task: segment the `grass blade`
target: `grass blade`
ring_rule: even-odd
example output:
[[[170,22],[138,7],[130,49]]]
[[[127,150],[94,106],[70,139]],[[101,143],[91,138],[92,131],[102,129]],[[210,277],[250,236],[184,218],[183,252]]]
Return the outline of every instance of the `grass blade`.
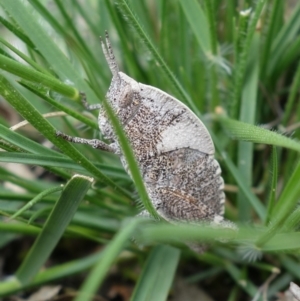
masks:
[[[270,145],[279,146],[287,148],[294,150],[298,152],[300,151],[300,143],[292,139],[275,132],[256,126],[235,120],[223,117],[217,119],[222,125],[226,131],[228,131],[232,138],[240,140],[248,141],[249,142],[266,144]]]
[[[79,100],[79,93],[77,89],[68,85],[64,84],[60,81],[51,76],[42,73],[24,65],[19,63],[0,54],[0,68],[13,74],[19,76],[24,79],[37,83],[45,85],[47,87],[72,99]]]
[[[117,4],[118,4],[121,11],[123,13],[127,16],[132,24],[134,29],[149,51],[162,69],[163,72],[170,81],[174,86],[183,102],[184,102],[188,105],[196,112],[198,111],[194,103],[190,98],[179,82],[169,68],[159,53],[142,27],[136,16],[130,7],[126,0],[117,0]]]
[[[69,143],[64,140],[57,138],[55,134],[56,132],[55,130],[49,122],[43,118],[39,112],[20,94],[17,91],[4,77],[0,76],[0,92],[20,114],[38,130],[49,140],[55,145],[63,152],[81,165],[92,174],[96,177],[102,182],[112,186],[125,195],[129,196],[128,192],[114,183],[114,182],[101,173],[99,169],[98,169],[87,159],[73,146]]]
[[[106,247],[100,260],[95,266],[89,275],[80,289],[80,293],[75,299],[75,301],[88,301],[93,299],[93,295],[101,284],[105,277],[109,269],[114,262],[116,258],[119,254],[126,246],[134,231],[137,227],[140,221],[136,219],[133,219],[126,224],[122,229]]]
[[[265,225],[268,225],[270,221],[271,215],[272,217],[272,212],[274,209],[276,198],[277,189],[278,173],[278,160],[276,147],[273,147],[272,158],[272,172],[271,170],[272,176],[271,185],[270,189],[270,193],[268,203],[267,214],[265,222]]]
[[[208,21],[198,1],[194,0],[187,1],[183,0],[179,1],[183,10],[197,40],[199,45],[200,45],[203,52],[207,55],[214,53],[212,46],[210,35],[210,29]]]
[[[169,246],[163,245],[159,245],[153,249],[148,258],[144,268],[131,298],[131,301],[142,301],[153,300],[162,301],[167,300],[167,298],[179,260],[180,252],[179,250]]]
[[[20,268],[18,270],[16,274],[17,277],[21,283],[28,284],[37,273],[49,256],[66,229],[72,218],[77,208],[84,197],[91,184],[92,180],[93,179],[77,175],[72,178],[65,187],[61,196],[48,219],[43,229]]]
[[[241,101],[240,114],[239,120],[245,122],[252,124],[255,124],[257,97],[257,91],[259,72],[259,62],[256,57],[250,57],[248,64],[248,76],[246,80],[243,88]],[[245,184],[252,188],[252,181],[253,177],[252,173],[253,155],[253,144],[241,141],[239,141],[238,146],[238,168],[240,172],[244,176]],[[243,193],[238,193],[238,199],[239,221],[249,221],[251,218],[251,213],[250,208],[244,202],[245,197]],[[259,48],[259,36],[254,34],[253,42],[251,46],[253,54],[257,52]]]
[[[62,81],[72,82],[76,86],[78,90],[85,92],[90,102],[97,103],[98,101],[94,93],[89,86],[79,74],[53,40],[46,32],[37,21],[37,19],[30,7],[22,2],[9,1],[1,0],[0,3],[5,10],[9,12],[9,13],[19,25],[31,40],[39,51],[51,66],[54,71],[58,74]]]

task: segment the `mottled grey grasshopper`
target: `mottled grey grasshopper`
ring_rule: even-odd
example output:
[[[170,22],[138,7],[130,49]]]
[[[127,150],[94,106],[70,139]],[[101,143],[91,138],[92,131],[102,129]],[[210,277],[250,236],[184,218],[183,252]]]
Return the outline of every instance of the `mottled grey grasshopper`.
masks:
[[[210,134],[204,125],[190,109],[175,98],[154,87],[139,83],[120,71],[116,62],[108,35],[106,32],[106,43],[101,39],[102,49],[113,76],[109,89],[106,95],[107,99],[121,123],[124,131],[131,145],[150,198],[159,215],[170,221],[200,222],[204,221],[219,223],[223,221],[225,195],[223,191],[224,185],[219,164],[214,158],[215,149]],[[128,171],[126,160],[119,145],[118,138],[115,133],[104,109],[100,104],[90,105],[84,102],[86,109],[100,109],[98,121],[101,133],[112,143],[107,144],[100,140],[90,140],[66,135],[59,132],[56,134],[71,142],[90,144],[95,148],[115,153],[120,156],[124,168]]]

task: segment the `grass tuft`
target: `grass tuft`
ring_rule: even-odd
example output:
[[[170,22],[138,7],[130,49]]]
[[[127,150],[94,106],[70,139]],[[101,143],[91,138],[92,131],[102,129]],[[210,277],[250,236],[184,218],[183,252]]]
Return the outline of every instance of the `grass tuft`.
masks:
[[[66,278],[76,293],[75,301],[106,297],[99,286],[105,282],[109,289],[115,288],[116,278],[130,293],[126,300],[167,300],[180,286],[182,291],[188,292],[192,281],[201,286],[216,300],[269,300],[288,289],[290,281],[300,283],[299,185],[300,117],[299,87],[300,81],[299,47],[300,43],[300,3],[289,0],[225,1],[196,0],[160,1],[117,0],[113,1],[14,1],[0,0],[1,11],[0,66],[0,113],[0,145],[0,250],[0,261],[6,263],[1,271],[0,296],[27,298],[31,291],[50,283],[63,284]],[[131,148],[118,121],[104,98],[111,78],[99,41],[107,29],[121,70],[137,81],[162,89],[188,105],[206,125],[214,141],[217,159],[220,163],[225,184],[226,200],[225,218],[237,225],[236,230],[209,225],[172,225],[167,222],[133,218],[143,204],[154,217],[159,217],[149,199]],[[93,149],[86,145],[72,145],[55,137],[56,130],[78,137],[104,139],[98,128],[97,113],[86,112],[80,102],[81,91],[86,94],[88,102],[92,104],[102,103],[120,139],[133,179],[127,175],[116,155]],[[187,246],[191,241],[206,246],[207,251],[201,255],[193,252]],[[84,282],[80,275],[84,272],[86,276]],[[12,163],[20,164],[11,168]]]

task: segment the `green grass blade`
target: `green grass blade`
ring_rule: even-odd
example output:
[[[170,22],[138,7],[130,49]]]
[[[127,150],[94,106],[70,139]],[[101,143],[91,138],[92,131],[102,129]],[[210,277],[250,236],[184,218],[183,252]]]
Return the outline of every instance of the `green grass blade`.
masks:
[[[169,68],[157,50],[154,46],[147,34],[143,29],[141,25],[136,16],[128,4],[127,0],[118,0],[116,1],[120,8],[121,12],[128,16],[129,20],[139,37],[145,44],[145,45],[162,70],[165,75],[175,87],[179,95],[183,102],[190,106],[195,112],[198,112],[197,108],[194,103]]]
[[[92,180],[93,179],[77,175],[70,180],[64,189],[61,196],[49,217],[43,229],[26,258],[18,270],[16,274],[17,277],[21,283],[28,284],[37,273],[49,256],[63,234],[66,228],[70,222],[77,208],[84,197],[91,184]]]
[[[296,231],[298,227],[300,220],[300,207],[297,207],[288,217],[285,221],[284,224],[284,231],[288,232],[292,231]]]
[[[261,58],[261,79],[265,79],[267,71],[267,67],[270,61],[271,57],[271,50],[272,42],[275,38],[278,31],[279,31],[281,24],[280,24],[282,13],[283,15],[283,2],[280,0],[276,0],[272,1],[272,9],[269,22],[267,25],[268,27],[266,31],[266,36]]]
[[[288,122],[292,115],[292,110],[295,104],[300,84],[300,63],[299,61],[296,72],[294,76],[290,92],[288,98],[287,105],[286,103],[285,109],[283,115],[282,123],[286,126]]]
[[[258,288],[254,285],[252,281],[245,280],[247,279],[247,275],[243,275],[243,269],[241,269],[237,266],[233,264],[229,263],[226,266],[226,270],[233,280],[235,280],[236,284],[237,285],[238,285],[246,292],[251,296],[253,297],[257,294]]]
[[[79,273],[93,266],[98,262],[102,255],[102,251],[94,254],[78,259],[56,266],[49,268],[38,273],[34,278],[30,284],[26,285],[22,285],[16,278],[10,279],[0,284],[0,296],[4,296],[14,294],[21,290],[30,288],[41,285],[45,283],[56,281],[60,279],[65,277],[72,276],[77,273]]]
[[[42,73],[24,65],[6,57],[0,54],[0,68],[11,73],[21,77],[22,78],[40,84],[44,85],[47,87],[72,99],[79,99],[79,94],[78,90],[71,86],[65,84],[51,76]]]
[[[99,127],[97,122],[92,120],[91,119],[76,111],[68,107],[49,97],[39,91],[27,83],[21,82],[20,84],[47,102],[51,105],[71,116],[89,126],[94,129],[99,130]]]
[[[298,250],[300,247],[300,233],[298,232],[291,232],[287,234],[285,233],[280,233],[273,237],[273,239],[265,243],[262,249],[269,252],[274,252],[281,251],[286,250],[284,251],[291,250]]]
[[[284,255],[282,257],[281,255],[281,260],[282,264],[291,274],[297,276],[295,277],[300,278],[300,265],[297,259],[294,259]]]
[[[214,10],[211,0],[205,1],[207,17],[197,0],[187,1],[181,0],[180,3],[183,10],[195,37],[206,58],[209,63],[213,62],[213,65],[206,68],[209,70],[210,82],[211,97],[210,104],[210,111],[214,110],[216,106],[220,104],[219,93],[217,88],[218,86],[217,66],[214,61],[214,56],[218,56],[217,49],[217,42],[215,34],[215,27]]]
[[[255,143],[259,143],[283,147],[294,150],[298,152],[300,151],[300,143],[292,139],[275,132],[250,124],[242,122],[228,118],[222,117],[216,118],[222,125],[226,131],[228,131],[232,138],[246,141]]]
[[[19,148],[19,151],[23,150],[27,151],[31,153],[39,154],[47,156],[50,156],[63,157],[63,155],[53,150],[46,148],[35,142],[5,127],[0,124],[0,137],[6,141]],[[1,84],[0,82],[0,86],[1,88]]]
[[[39,193],[42,190],[50,188],[48,187],[53,187],[53,185],[49,183],[44,183],[43,181],[27,179],[23,177],[22,176],[22,175],[19,176],[15,174],[14,170],[10,171],[4,168],[5,167],[0,167],[0,179],[4,181],[10,180],[11,182],[12,183],[27,190],[29,192]],[[0,152],[1,157],[2,155],[3,154],[8,154],[4,152]],[[7,160],[6,162],[12,162]]]
[[[0,37],[0,43],[1,43],[11,50],[21,58],[35,69],[40,72],[43,73],[50,75],[50,73],[44,68],[38,64],[33,60],[26,55],[20,51],[15,47],[9,43],[4,39]]]
[[[256,26],[264,6],[267,0],[259,0],[256,4],[253,14],[252,18],[248,18],[250,17],[251,10],[249,11],[240,12],[240,18],[245,19],[244,21],[248,23],[246,36],[243,40],[243,45],[241,51],[237,50],[240,53],[236,53],[237,61],[238,63],[234,72],[234,85],[233,98],[231,108],[231,116],[235,118],[238,114],[239,110],[240,99],[243,87],[244,79],[247,63],[249,56],[251,47],[250,47],[256,28]]]
[[[67,13],[66,9],[61,1],[57,0],[54,1],[64,19],[66,25],[64,26],[67,26],[73,34],[80,47],[82,47],[87,56],[92,58],[93,56],[86,44],[84,40],[76,28],[74,23],[71,18]],[[93,59],[94,62],[97,62],[97,60]],[[64,29],[62,29],[63,31],[64,33]]]
[[[283,54],[282,54],[274,67],[274,71],[272,73],[272,78],[269,79],[271,83],[275,81],[280,77],[281,77],[285,70],[289,69],[290,67],[294,67],[293,64],[297,64],[298,62],[298,51],[300,47],[300,37],[299,36],[295,37],[287,48],[285,48]]]
[[[66,141],[55,136],[56,131],[50,123],[42,117],[40,113],[20,94],[17,91],[4,77],[0,76],[0,92],[13,107],[30,123],[38,130],[49,140],[55,145],[65,154],[81,165],[93,175],[99,179],[99,181],[108,185],[116,188],[116,190],[122,193],[127,196],[129,196],[128,192],[114,183],[113,181],[108,178],[76,149],[76,148]]]
[[[215,18],[217,16],[215,15],[216,9],[215,11],[216,6],[214,1],[205,0],[205,4],[207,19],[208,19],[209,29],[210,36],[211,50],[214,55],[216,55],[218,51],[217,29],[217,26]]]
[[[248,64],[248,72],[246,80],[243,88],[241,101],[240,112],[240,116],[239,120],[247,123],[254,124],[256,115],[257,93],[258,80],[259,72],[259,62],[256,57],[250,57]],[[238,168],[240,173],[244,175],[245,184],[252,188],[252,182],[253,176],[252,172],[253,166],[253,144],[241,141],[239,141],[238,146]],[[250,207],[246,205],[251,205],[244,202],[245,197],[243,193],[238,193],[238,199],[239,221],[249,221],[251,218],[251,214]],[[251,53],[255,54],[259,49],[259,36],[254,34]]]
[[[0,17],[0,21],[3,26],[4,26],[15,35],[22,41],[31,48],[34,48],[34,44],[32,42],[24,33],[24,32],[15,26],[15,24],[11,23],[5,19],[1,16]]]
[[[4,232],[13,233],[27,235],[36,237],[41,231],[40,228],[31,225],[27,225],[23,223],[14,223],[0,222],[0,229],[1,233],[6,233]],[[9,215],[2,211],[0,211],[1,213],[1,215],[9,217]]]
[[[36,17],[28,5],[22,2],[0,0],[0,3],[5,10],[9,12],[9,13],[19,25],[31,40],[39,51],[51,66],[54,71],[58,74],[61,80],[71,82],[75,85],[78,90],[85,92],[88,98],[91,103],[97,103],[98,101],[94,93],[89,86],[79,74],[53,40],[46,32],[37,21]]]
[[[299,183],[300,173],[300,163],[298,163],[286,186],[280,196],[276,204],[276,205],[272,211],[272,215],[270,221],[270,225],[263,235],[257,240],[256,244],[258,247],[262,247],[284,226],[284,222],[287,218],[295,209],[300,197],[300,187]]]
[[[272,172],[271,170],[272,177],[270,191],[268,203],[267,213],[265,223],[265,225],[268,225],[270,221],[271,215],[272,217],[272,212],[274,209],[276,198],[277,189],[278,173],[278,160],[277,151],[276,147],[273,147],[272,156]]]
[[[231,175],[234,179],[238,185],[239,188],[248,201],[252,206],[261,220],[264,220],[265,218],[266,211],[264,205],[262,205],[261,201],[255,196],[248,185],[247,185],[243,175],[243,173],[239,172],[239,171],[232,161],[227,157],[225,153],[221,153],[222,156],[225,164]]]
[[[61,157],[59,152],[56,157],[52,155],[39,153],[39,154],[18,153],[8,152],[0,152],[0,162],[7,162],[23,164],[35,165],[39,166],[58,167],[65,169],[76,170],[79,172],[87,172],[84,168],[68,158]],[[100,170],[105,175],[110,178],[115,178],[125,180],[129,180],[129,176],[125,173],[124,169],[117,167],[104,164],[94,163]]]
[[[275,40],[273,41],[272,46],[271,53],[270,57],[271,59],[268,70],[268,75],[272,74],[273,69],[275,68],[278,63],[279,60],[283,54],[286,49],[290,47],[290,44],[296,36],[297,35],[300,28],[300,20],[299,16],[300,12],[300,4],[299,2],[293,10],[293,14],[281,29],[279,33],[277,35]]]
[[[61,34],[62,36],[65,31],[64,32],[64,27],[60,25],[57,19],[52,15],[51,14],[49,10],[42,5],[42,3],[36,0],[29,0],[28,2],[34,7],[36,11],[38,11],[41,16],[47,21],[56,32]],[[70,38],[69,36],[68,38]]]
[[[126,30],[123,25],[123,20],[118,17],[117,10],[115,9],[115,5],[113,5],[110,1],[106,1],[105,3],[106,7],[114,25],[115,29],[117,30],[121,45],[122,51],[124,54],[124,65],[126,66],[128,70],[128,74],[133,77],[136,78],[142,78],[143,76],[140,68],[137,67],[135,54],[130,50],[130,49],[128,45],[128,36]]]
[[[46,196],[62,190],[63,190],[63,186],[61,185],[57,187],[50,188],[42,192],[35,197],[19,210],[14,214],[12,215],[10,219],[14,219],[19,216],[24,212],[30,208],[39,201]]]
[[[300,175],[300,163],[298,163],[295,168],[288,182],[282,192],[273,211],[272,218],[273,221],[281,221],[292,212],[295,208],[299,200],[300,194],[300,187],[299,183]]]
[[[168,294],[171,288],[172,283],[173,279],[178,263],[180,255],[180,251],[172,247],[165,245],[159,245],[153,249],[148,258],[144,268],[130,300],[133,301],[145,301],[150,300],[163,301],[167,300]]]
[[[214,53],[211,40],[210,33],[210,27],[207,18],[200,5],[198,1],[194,0],[187,1],[181,0],[179,2],[191,27],[199,45],[204,53],[207,55]]]
[[[0,283],[0,296],[2,297],[10,294],[15,293],[20,290],[23,286],[22,285],[18,280],[19,279],[14,278],[7,281]]]
[[[78,295],[75,299],[75,301],[87,301],[92,300],[94,294],[103,281],[109,269],[112,265],[121,251],[125,248],[138,225],[140,221],[136,219],[128,221],[126,225],[117,233],[113,240],[108,244],[103,252],[103,255],[90,273],[81,287]]]
[[[179,244],[185,242],[216,242],[216,240],[237,241],[246,235],[248,239],[252,240],[259,235],[256,233],[252,230],[247,231],[247,228],[244,232],[242,228],[237,230],[221,227],[216,227],[205,223],[197,225],[179,223],[175,225],[174,224],[158,223],[149,223],[144,225],[138,232],[136,237],[137,241],[143,244],[156,243],[172,243]]]

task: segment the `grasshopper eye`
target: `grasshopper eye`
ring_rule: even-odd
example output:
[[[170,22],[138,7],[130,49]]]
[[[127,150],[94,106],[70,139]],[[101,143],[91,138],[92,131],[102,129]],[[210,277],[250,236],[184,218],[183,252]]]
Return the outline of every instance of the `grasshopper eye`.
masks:
[[[119,97],[119,106],[121,107],[125,107],[129,105],[133,101],[133,97],[134,95],[132,87],[130,85],[126,85]]]

